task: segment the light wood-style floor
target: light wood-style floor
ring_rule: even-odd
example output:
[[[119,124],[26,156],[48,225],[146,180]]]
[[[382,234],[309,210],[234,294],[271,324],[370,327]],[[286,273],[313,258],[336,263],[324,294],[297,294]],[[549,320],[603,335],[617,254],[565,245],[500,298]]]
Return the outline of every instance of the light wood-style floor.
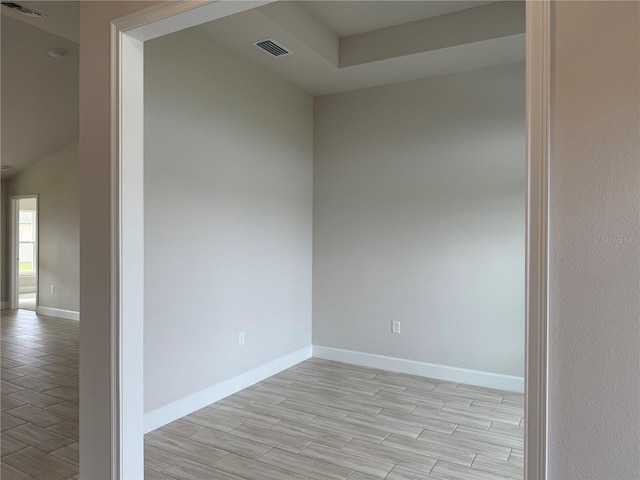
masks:
[[[284,479],[331,480],[497,479],[520,479],[523,475],[523,395],[519,394],[445,382],[316,359],[311,359],[212,405],[148,434],[146,438],[146,479],[174,479],[275,480]]]
[[[64,480],[77,477],[78,469],[78,344],[79,322],[38,316],[31,310],[3,310],[1,324],[1,418],[1,480],[28,479]]]
[[[145,479],[300,480],[346,479],[350,480],[479,479],[522,479],[523,447],[523,395],[393,373],[315,359],[311,359],[212,405],[145,435]],[[78,449],[77,322],[38,317],[32,312],[2,311],[2,479],[58,479],[77,478]]]

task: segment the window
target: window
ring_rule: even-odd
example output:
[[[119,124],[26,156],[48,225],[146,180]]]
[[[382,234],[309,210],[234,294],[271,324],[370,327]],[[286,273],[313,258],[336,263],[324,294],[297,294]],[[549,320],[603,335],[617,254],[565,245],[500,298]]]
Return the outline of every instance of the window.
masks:
[[[25,211],[21,210],[19,213],[19,270],[20,274],[26,274],[35,273],[36,267],[35,249],[36,235],[36,211]]]

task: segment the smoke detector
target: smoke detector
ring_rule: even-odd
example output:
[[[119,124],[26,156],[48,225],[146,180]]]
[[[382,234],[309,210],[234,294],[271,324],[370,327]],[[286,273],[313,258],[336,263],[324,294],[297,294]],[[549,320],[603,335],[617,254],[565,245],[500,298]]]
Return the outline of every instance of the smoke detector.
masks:
[[[263,40],[252,42],[252,44],[274,57],[280,57],[290,55],[294,53],[291,50],[284,46],[280,44],[271,38],[268,38]]]
[[[62,48],[52,48],[48,50],[48,55],[53,58],[59,58],[64,57],[68,55],[68,51],[66,49]]]
[[[48,16],[43,13],[30,8],[26,7],[14,2],[9,2],[1,1],[2,5],[10,9],[22,14],[26,16],[37,18],[45,18]]]

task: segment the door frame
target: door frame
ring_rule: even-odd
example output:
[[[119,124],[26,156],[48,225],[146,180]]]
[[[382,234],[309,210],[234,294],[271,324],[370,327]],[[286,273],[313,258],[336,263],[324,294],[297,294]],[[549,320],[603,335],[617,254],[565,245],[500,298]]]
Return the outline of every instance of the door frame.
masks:
[[[111,429],[111,458],[112,478],[140,478],[144,477],[143,382],[143,351],[139,343],[143,335],[144,244],[143,150],[144,112],[144,41],[253,8],[270,2],[212,2],[198,0],[166,2],[115,20],[111,24],[111,301],[110,327],[112,414]],[[547,478],[547,348],[549,251],[550,71],[550,0],[526,0],[526,92],[527,142],[526,161],[527,183],[526,221],[525,404],[525,479],[542,480]]]
[[[9,251],[11,261],[10,266],[9,293],[9,309],[15,309],[19,308],[19,268],[18,264],[19,258],[19,230],[18,226],[19,214],[19,201],[23,199],[35,199],[36,203],[36,236],[34,258],[34,262],[36,266],[36,309],[39,303],[39,261],[40,231],[39,224],[40,220],[39,203],[39,194],[26,194],[24,195],[12,195],[9,197],[10,219],[10,226],[9,230],[10,240]]]

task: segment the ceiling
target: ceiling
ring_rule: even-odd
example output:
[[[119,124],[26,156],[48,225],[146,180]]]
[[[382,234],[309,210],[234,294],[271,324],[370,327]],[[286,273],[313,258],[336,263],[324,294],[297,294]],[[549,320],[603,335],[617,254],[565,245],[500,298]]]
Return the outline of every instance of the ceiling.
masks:
[[[62,37],[75,43],[79,43],[79,1],[74,1],[52,0],[42,1],[16,0],[16,2],[22,6],[30,8],[46,15],[46,18],[36,18],[28,17],[20,13],[5,7],[2,8],[2,14],[55,35]]]
[[[311,95],[322,95],[524,61],[524,2],[363,0],[357,1],[281,1],[195,27],[190,30],[202,40],[213,42],[283,78]],[[1,176],[8,178],[78,138],[79,56],[79,1],[25,1],[17,0],[20,4],[46,14],[46,18],[29,18],[2,6],[1,99],[2,117],[1,164],[13,166]],[[250,43],[265,38],[273,38],[294,51],[293,55],[274,59]],[[52,47],[62,47],[69,51],[68,57],[53,59],[46,53]]]
[[[318,96],[525,61],[525,3],[520,1],[481,2],[473,1],[378,1],[326,1],[276,2],[194,27],[190,30],[201,38],[214,43],[286,80],[308,94]],[[292,51],[292,55],[275,58],[254,46],[253,42],[270,37]]]
[[[383,1],[379,0],[371,1],[303,1],[301,5],[334,33],[340,37],[363,33],[420,19],[433,17],[491,3],[490,1],[415,1]]]
[[[2,179],[9,178],[78,138],[79,122],[79,44],[5,15],[6,7],[2,7],[1,20],[1,112],[2,120],[0,133],[2,140],[0,150],[2,165],[12,167],[2,173]],[[66,49],[70,55],[60,58],[53,58],[48,55],[48,50],[57,47]]]

